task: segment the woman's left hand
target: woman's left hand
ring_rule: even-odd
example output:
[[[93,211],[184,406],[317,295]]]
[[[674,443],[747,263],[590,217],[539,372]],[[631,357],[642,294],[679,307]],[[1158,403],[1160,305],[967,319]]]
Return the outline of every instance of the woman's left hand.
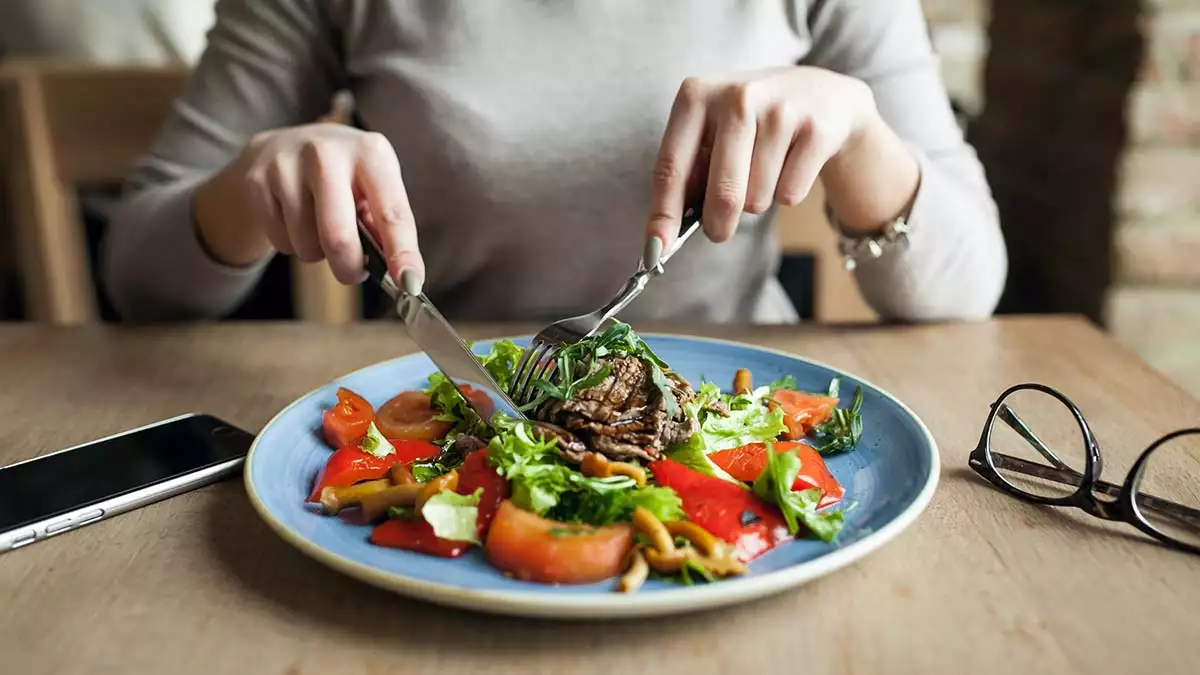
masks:
[[[703,193],[703,227],[708,237],[717,243],[727,240],[734,232],[742,212],[763,213],[775,202],[791,206],[803,201],[828,162],[848,151],[880,120],[870,88],[860,80],[816,67],[787,66],[722,78],[690,78],[684,81],[675,99],[653,173],[653,201],[647,231],[648,239],[659,238],[667,251],[674,240],[686,205]]]

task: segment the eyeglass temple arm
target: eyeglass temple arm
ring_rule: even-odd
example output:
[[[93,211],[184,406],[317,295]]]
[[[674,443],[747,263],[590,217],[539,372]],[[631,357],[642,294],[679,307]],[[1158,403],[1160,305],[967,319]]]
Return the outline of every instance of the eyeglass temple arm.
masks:
[[[1083,476],[1070,468],[1062,469],[1051,467],[1003,454],[992,452],[991,456],[997,468],[1024,474],[1069,485],[1078,485]],[[1151,495],[1139,492],[1135,497],[1142,508],[1164,513],[1186,521],[1193,526],[1200,526],[1200,509],[1195,509]],[[1122,487],[1103,481],[1097,481],[1094,487],[1112,498],[1119,496]]]
[[[1071,471],[1068,465],[1060,460],[1056,454],[1045,445],[1009,406],[1002,404],[998,413],[999,417],[1030,444],[1040,454],[1057,468],[1066,471]]]

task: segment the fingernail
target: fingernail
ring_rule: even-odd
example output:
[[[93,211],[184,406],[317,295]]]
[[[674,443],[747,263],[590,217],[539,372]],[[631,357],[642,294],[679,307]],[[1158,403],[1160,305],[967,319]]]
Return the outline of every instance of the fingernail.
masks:
[[[401,286],[406,293],[413,296],[421,296],[424,278],[416,268],[409,267],[404,269],[401,274]]]
[[[663,250],[663,242],[661,238],[657,236],[652,236],[646,242],[644,252],[643,264],[648,269],[656,268],[659,264]]]

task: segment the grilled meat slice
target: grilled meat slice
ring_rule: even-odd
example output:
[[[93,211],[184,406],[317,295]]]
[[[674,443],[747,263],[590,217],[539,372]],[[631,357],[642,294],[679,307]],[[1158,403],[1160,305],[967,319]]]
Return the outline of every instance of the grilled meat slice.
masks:
[[[539,433],[544,439],[551,437],[556,439],[559,452],[565,459],[576,464],[582,461],[583,455],[587,453],[588,449],[574,434],[559,426],[544,421],[534,421],[532,425],[535,431]]]
[[[587,447],[615,460],[634,458],[653,460],[659,458],[664,448],[687,441],[696,430],[696,422],[684,416],[683,405],[695,396],[688,383],[673,375],[668,376],[680,404],[672,417],[668,419],[661,391],[654,384],[649,365],[636,357],[624,356],[601,359],[600,363],[610,368],[609,376],[595,386],[581,391],[571,400],[554,400],[542,406],[536,413],[537,419],[554,424],[572,433]]]

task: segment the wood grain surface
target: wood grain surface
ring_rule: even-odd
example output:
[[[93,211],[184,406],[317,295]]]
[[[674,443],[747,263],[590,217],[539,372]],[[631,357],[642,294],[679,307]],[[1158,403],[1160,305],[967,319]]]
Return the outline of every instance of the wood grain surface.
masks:
[[[1200,421],[1200,403],[1082,321],[1068,318],[1015,318],[984,323],[920,327],[711,329],[687,331],[780,348],[846,369],[883,387],[911,406],[933,430],[943,457],[941,484],[931,504],[914,526],[861,562],[796,590],[733,608],[649,621],[562,623],[485,616],[418,603],[354,581],[311,561],[274,535],[253,513],[239,480],[222,483],[0,556],[0,673],[324,674],[329,673],[801,673],[1200,673],[1200,558],[1162,548],[1130,527],[1105,524],[1075,512],[1026,505],[985,484],[966,468],[990,402],[1007,385],[1032,379],[1059,388],[1082,408],[1103,449],[1106,479],[1119,480],[1141,448],[1164,432]],[[19,460],[187,411],[208,411],[256,431],[291,400],[348,371],[413,350],[400,328],[384,324],[333,326],[219,324],[199,327],[95,328],[0,327],[0,463]],[[463,332],[474,338],[522,333],[522,327],[481,327]]]

